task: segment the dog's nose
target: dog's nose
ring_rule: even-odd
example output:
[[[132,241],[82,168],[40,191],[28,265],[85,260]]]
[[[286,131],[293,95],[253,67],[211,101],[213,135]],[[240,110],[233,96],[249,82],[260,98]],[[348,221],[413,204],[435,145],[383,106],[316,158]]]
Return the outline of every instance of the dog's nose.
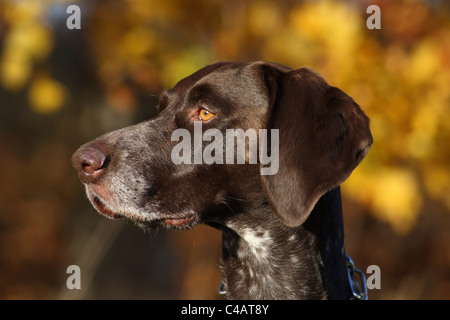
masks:
[[[82,147],[75,152],[72,157],[72,163],[75,169],[77,169],[80,179],[85,183],[94,183],[104,172],[109,163],[110,159],[109,155],[104,151],[100,150],[100,148],[92,145],[87,145],[89,146]]]

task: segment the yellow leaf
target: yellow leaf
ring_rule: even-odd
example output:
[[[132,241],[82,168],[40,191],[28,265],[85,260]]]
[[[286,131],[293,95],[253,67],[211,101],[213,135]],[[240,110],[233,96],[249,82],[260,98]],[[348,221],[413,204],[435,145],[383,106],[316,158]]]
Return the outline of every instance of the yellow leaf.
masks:
[[[122,54],[125,59],[136,59],[144,56],[147,54],[149,54],[155,45],[155,35],[148,29],[141,27],[136,27],[127,32],[121,40],[121,44],[120,49]]]
[[[379,220],[389,223],[394,230],[400,234],[404,234],[410,231],[414,226],[422,205],[422,199],[416,179],[413,173],[404,168],[386,168],[380,169],[375,173],[364,170],[357,170],[346,182],[342,184],[342,189],[344,194],[366,205]]]
[[[47,57],[52,47],[53,41],[50,32],[40,24],[32,22],[25,22],[21,23],[15,23],[5,37],[3,54],[2,54],[0,66],[1,67],[0,76],[2,86],[9,90],[16,91],[22,89],[28,81],[31,75],[33,67],[33,61],[37,61],[42,60]]]
[[[281,25],[281,17],[276,4],[271,2],[264,2],[260,3],[255,3],[249,8],[248,27],[250,31],[254,34],[258,36],[265,36],[273,34],[278,32]]]
[[[405,69],[406,71],[406,80],[413,84],[420,84],[432,80],[436,73],[440,72],[438,48],[432,40],[423,41],[418,44],[414,50],[411,56],[409,63],[409,67]]]
[[[57,112],[62,107],[66,100],[67,96],[67,92],[64,86],[60,83],[50,78],[46,77],[37,77],[31,85],[29,93],[29,101],[32,109],[39,113],[47,114]]]
[[[194,46],[184,51],[177,54],[171,59],[167,65],[163,74],[163,80],[167,88],[175,85],[179,80],[193,73],[202,67],[207,63],[211,61],[211,57],[209,56],[209,52],[202,47],[198,46]]]
[[[32,70],[32,66],[30,61],[28,57],[25,52],[11,48],[7,48],[1,58],[0,67],[0,78],[1,84],[4,88],[8,90],[15,91],[22,89],[27,82],[31,74]]]
[[[425,186],[427,190],[432,197],[436,199],[442,199],[445,205],[450,209],[450,178],[449,171],[448,167],[438,166],[440,165],[434,165],[427,168],[424,178]]]
[[[26,22],[19,25],[16,25],[8,34],[5,40],[5,46],[26,52],[31,57],[40,60],[46,57],[50,51],[53,43],[52,36],[49,30],[38,23]]]

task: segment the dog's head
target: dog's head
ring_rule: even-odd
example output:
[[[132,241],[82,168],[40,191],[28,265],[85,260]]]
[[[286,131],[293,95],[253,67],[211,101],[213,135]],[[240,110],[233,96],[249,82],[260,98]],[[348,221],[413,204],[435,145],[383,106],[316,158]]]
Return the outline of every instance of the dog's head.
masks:
[[[111,218],[128,217],[145,228],[161,225],[188,229],[199,222],[215,220],[242,213],[250,202],[268,203],[283,223],[289,226],[297,226],[303,223],[321,196],[344,181],[367,153],[372,142],[368,119],[354,101],[342,91],[329,85],[317,74],[306,68],[295,70],[276,64],[257,62],[253,63],[219,63],[208,66],[182,80],[175,87],[161,94],[158,116],[142,123],[106,134],[80,147],[72,157],[73,164],[86,187],[88,197],[98,211]]]

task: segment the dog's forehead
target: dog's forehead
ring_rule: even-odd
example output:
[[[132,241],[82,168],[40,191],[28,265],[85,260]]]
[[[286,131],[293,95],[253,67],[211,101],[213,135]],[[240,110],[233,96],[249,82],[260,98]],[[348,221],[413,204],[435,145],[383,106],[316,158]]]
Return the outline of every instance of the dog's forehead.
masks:
[[[226,65],[226,66],[216,69],[207,74],[196,82],[195,85],[208,84],[215,84],[232,88],[238,86],[243,83],[247,83],[248,85],[252,85],[255,81],[255,74],[252,69],[247,66],[249,65]]]
[[[251,66],[249,63],[219,63],[204,67],[191,75],[181,80],[168,92],[170,95],[185,96],[191,92],[195,88],[204,85],[208,85],[211,89],[215,88],[223,92],[230,92],[237,91],[242,94],[242,88],[247,88],[247,90],[251,90],[260,84],[260,80],[256,71]]]
[[[231,104],[243,105],[243,104],[249,107],[257,105],[265,105],[267,102],[267,92],[261,74],[259,73],[249,64],[241,65],[228,65],[218,69],[214,70],[198,80],[190,89],[189,92],[195,92],[197,88],[208,88],[216,94],[224,98]]]
[[[236,65],[235,63],[218,63],[209,65],[200,69],[192,74],[180,80],[172,89],[168,90],[168,94],[184,94],[191,88],[200,80],[207,76],[211,73],[215,72],[219,69],[227,69]]]

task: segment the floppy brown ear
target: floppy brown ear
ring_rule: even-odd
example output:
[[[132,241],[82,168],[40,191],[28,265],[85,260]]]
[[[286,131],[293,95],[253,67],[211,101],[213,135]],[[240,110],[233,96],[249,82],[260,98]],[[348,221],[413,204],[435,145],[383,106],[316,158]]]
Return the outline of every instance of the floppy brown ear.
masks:
[[[288,70],[267,64],[264,68],[265,83],[268,90],[269,102],[267,129],[279,129],[279,171],[273,175],[260,175],[270,204],[281,221],[288,226],[297,227],[306,220],[316,203],[323,194],[339,185],[346,179],[367,153],[373,141],[369,127],[369,120],[352,98],[339,89],[328,85],[323,78],[307,68]]]

